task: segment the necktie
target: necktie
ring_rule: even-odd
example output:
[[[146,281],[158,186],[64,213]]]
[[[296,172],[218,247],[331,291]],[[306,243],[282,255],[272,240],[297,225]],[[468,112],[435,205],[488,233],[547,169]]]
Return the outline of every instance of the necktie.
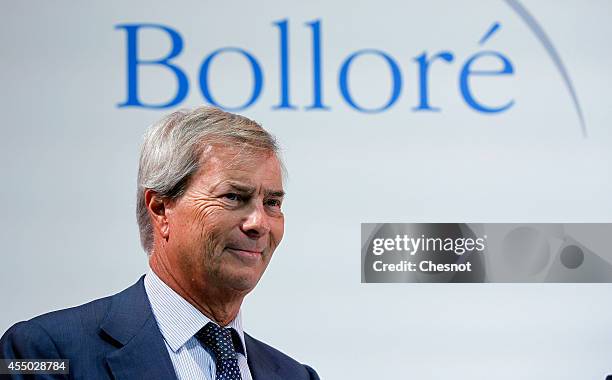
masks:
[[[222,328],[212,322],[208,322],[196,335],[201,343],[212,350],[215,356],[216,368],[216,380],[241,380],[241,376],[235,349],[234,348],[230,330],[229,328]]]

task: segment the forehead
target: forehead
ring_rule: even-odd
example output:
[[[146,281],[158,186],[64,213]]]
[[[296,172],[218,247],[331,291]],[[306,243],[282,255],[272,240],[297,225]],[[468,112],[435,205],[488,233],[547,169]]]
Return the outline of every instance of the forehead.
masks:
[[[225,180],[238,180],[248,183],[257,184],[261,183],[267,186],[271,186],[277,188],[282,188],[282,174],[280,162],[275,154],[269,151],[249,148],[220,146],[221,145],[211,145],[204,148],[200,158],[201,162],[200,169],[196,176],[212,182],[217,182]]]

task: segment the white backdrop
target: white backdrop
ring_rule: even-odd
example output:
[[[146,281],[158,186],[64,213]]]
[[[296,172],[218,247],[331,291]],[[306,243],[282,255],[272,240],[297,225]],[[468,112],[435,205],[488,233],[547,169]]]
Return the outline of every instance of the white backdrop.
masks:
[[[203,60],[216,49],[235,45],[254,54],[265,73],[262,93],[257,102],[240,113],[259,121],[280,139],[289,173],[285,207],[286,235],[262,281],[244,303],[245,330],[315,368],[323,379],[603,379],[612,372],[611,285],[563,284],[360,284],[360,222],[612,222],[611,74],[612,3],[606,0],[572,1],[521,1],[547,34],[565,64],[583,110],[588,138],[583,138],[573,101],[548,53],[523,20],[503,1],[394,1],[266,2],[85,2],[3,1],[0,6],[2,140],[1,146],[3,216],[0,221],[2,259],[0,267],[0,333],[14,323],[51,310],[72,306],[119,291],[135,282],[148,266],[140,246],[134,213],[137,158],[141,136],[148,125],[173,109],[204,103],[197,76]],[[161,110],[116,107],[126,99],[126,34],[117,24],[164,24],[181,33],[184,51],[173,61],[185,71],[190,85],[188,97],[178,106]],[[339,68],[347,57],[360,49],[378,49],[393,57],[404,79],[397,102],[385,112],[366,114],[349,107],[338,89]],[[491,115],[476,112],[464,102],[458,88],[459,73],[465,60],[483,50],[499,51],[512,60],[514,75],[473,79],[482,103],[496,105],[515,100],[509,110]],[[226,105],[239,105],[249,97],[252,80],[249,67],[240,55],[224,54],[212,64],[209,83],[217,99]],[[352,63],[350,87],[356,102],[368,107],[378,107],[388,99],[391,83],[388,67],[380,57],[363,56]],[[279,100],[279,29],[272,23],[286,19],[289,25],[291,98],[297,110],[272,110]],[[165,67],[142,67],[139,90],[142,101],[161,102],[173,97],[175,78]],[[312,101],[311,31],[304,23],[321,20],[323,92],[328,111],[305,111]],[[417,55],[451,50],[456,61],[432,63],[429,87],[430,103],[441,112],[414,111],[419,99]],[[169,39],[162,33],[142,33],[140,57],[162,57],[169,51]],[[495,21],[502,26],[483,46],[477,43]]]

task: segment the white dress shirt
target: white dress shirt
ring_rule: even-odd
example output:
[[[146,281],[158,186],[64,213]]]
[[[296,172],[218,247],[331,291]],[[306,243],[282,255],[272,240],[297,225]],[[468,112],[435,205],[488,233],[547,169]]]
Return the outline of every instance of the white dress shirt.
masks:
[[[200,342],[194,335],[211,320],[169,287],[151,269],[144,278],[144,286],[154,315],[164,340],[178,379],[181,380],[200,379],[215,380],[216,370],[214,357]],[[240,311],[235,319],[227,326],[235,329],[239,335],[243,353],[237,352],[238,365],[240,369],[242,380],[253,380],[248,366]]]

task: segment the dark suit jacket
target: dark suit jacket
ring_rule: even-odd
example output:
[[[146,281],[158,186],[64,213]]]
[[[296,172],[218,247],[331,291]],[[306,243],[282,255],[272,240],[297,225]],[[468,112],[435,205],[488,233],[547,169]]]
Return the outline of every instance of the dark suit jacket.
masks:
[[[172,363],[148,301],[143,282],[144,275],[136,284],[117,294],[76,307],[49,313],[14,325],[0,339],[0,358],[33,359],[70,359],[70,376],[63,375],[45,376],[38,375],[35,379],[60,379],[64,378],[94,380],[99,379],[144,379],[148,380],[163,379],[176,379]],[[273,348],[245,334],[248,364],[254,380],[319,380],[316,372],[308,366],[301,364]],[[13,380],[34,378],[13,376]]]

